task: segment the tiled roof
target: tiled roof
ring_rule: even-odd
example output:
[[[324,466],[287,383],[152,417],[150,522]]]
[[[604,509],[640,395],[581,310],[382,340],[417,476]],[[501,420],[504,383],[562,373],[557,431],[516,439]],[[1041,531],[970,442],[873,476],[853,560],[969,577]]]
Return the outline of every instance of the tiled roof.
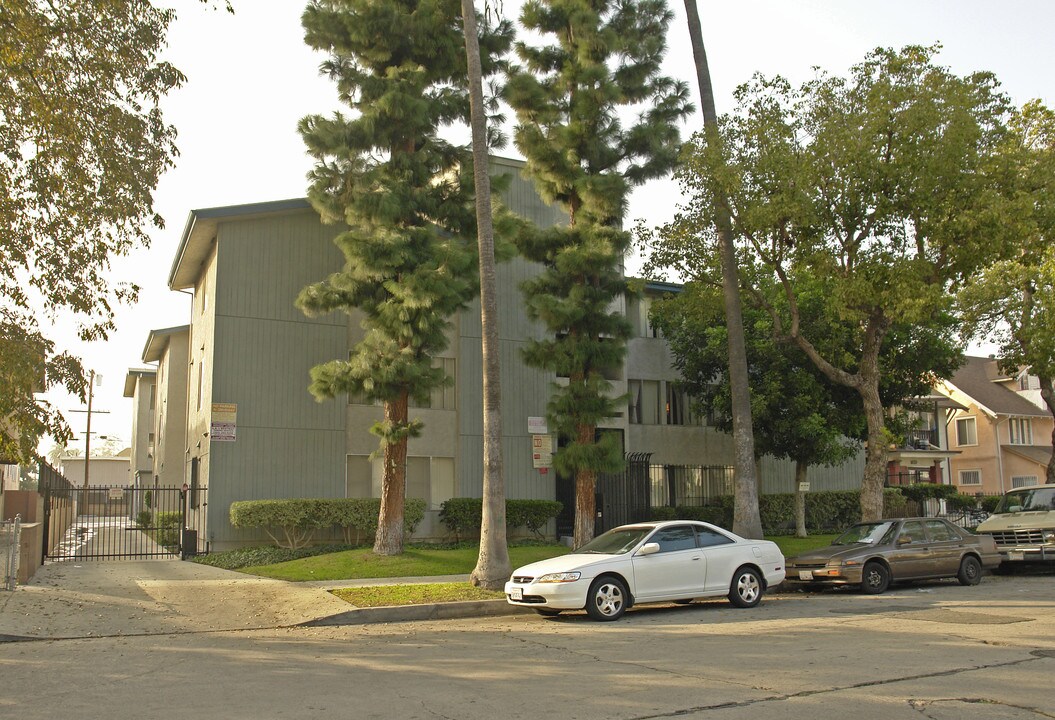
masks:
[[[1006,380],[1007,376],[999,371],[996,360],[990,358],[968,356],[964,365],[954,373],[949,382],[984,407],[999,415],[1045,417],[1049,414],[999,381]]]

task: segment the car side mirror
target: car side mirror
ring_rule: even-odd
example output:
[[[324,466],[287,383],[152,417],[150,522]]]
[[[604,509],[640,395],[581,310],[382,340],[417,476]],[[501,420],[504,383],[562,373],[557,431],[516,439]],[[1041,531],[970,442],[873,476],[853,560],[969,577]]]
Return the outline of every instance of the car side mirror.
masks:
[[[660,549],[660,544],[652,542],[644,544],[639,550],[637,554],[643,556],[645,556],[657,553]]]
[[[911,536],[902,536],[898,538],[897,542],[898,546],[903,545],[912,544],[913,540]]]

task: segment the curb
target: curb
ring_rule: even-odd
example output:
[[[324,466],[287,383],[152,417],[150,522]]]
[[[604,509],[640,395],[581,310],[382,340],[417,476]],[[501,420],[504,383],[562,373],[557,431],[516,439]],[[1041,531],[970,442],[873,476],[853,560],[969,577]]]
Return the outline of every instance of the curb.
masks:
[[[510,605],[505,599],[494,600],[464,601],[417,605],[359,608],[298,624],[293,627],[319,627],[359,625],[363,624],[484,617],[523,614],[532,610]]]

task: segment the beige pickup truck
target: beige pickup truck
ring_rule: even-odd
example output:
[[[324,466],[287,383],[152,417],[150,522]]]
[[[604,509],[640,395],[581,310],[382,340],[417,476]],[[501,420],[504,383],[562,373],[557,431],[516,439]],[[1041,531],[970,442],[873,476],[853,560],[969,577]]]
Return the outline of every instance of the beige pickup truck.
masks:
[[[992,535],[1004,563],[1027,561],[1055,561],[1055,485],[1048,484],[1016,489],[1008,492],[1002,497],[993,514],[976,528],[976,533]]]

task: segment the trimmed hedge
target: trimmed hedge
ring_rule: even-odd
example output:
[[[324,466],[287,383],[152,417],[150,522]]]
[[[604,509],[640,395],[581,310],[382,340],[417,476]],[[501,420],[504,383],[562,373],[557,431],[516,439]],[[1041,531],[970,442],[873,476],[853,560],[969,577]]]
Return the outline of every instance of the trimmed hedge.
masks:
[[[339,498],[329,499],[296,498],[285,499],[238,501],[231,504],[230,520],[233,527],[262,529],[280,548],[298,549],[310,543],[315,530],[335,526],[341,528],[347,541],[353,534],[357,544],[361,534],[370,535],[375,533],[380,510],[380,498]],[[425,501],[418,499],[406,499],[404,509],[404,530],[406,535],[411,535],[424,517]]]
[[[860,497],[858,491],[822,491],[806,493],[806,527],[811,532],[841,530],[860,521]],[[652,509],[652,520],[695,520],[707,522],[725,528],[731,528],[733,523],[733,495],[721,495],[705,506],[656,507]],[[794,528],[794,493],[763,495],[759,497],[759,509],[762,528],[768,534],[781,534]],[[894,516],[905,509],[906,499],[897,489],[889,488],[884,490],[884,504],[887,514]]]
[[[442,503],[439,519],[458,542],[464,537],[474,537],[479,534],[482,521],[482,498],[452,498]],[[541,538],[541,530],[562,511],[563,505],[557,501],[521,499],[511,499],[506,501],[506,523],[509,528],[525,527]]]

